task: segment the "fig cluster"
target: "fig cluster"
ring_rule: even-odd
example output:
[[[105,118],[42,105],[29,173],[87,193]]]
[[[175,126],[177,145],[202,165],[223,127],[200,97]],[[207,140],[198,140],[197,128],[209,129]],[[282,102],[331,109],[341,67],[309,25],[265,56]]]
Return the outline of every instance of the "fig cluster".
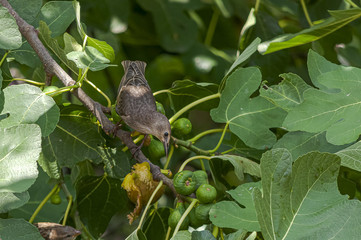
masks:
[[[189,195],[195,193],[197,198],[199,202],[191,211],[184,220],[181,225],[180,230],[187,229],[189,225],[194,228],[197,228],[205,224],[210,224],[209,216],[209,212],[217,196],[217,192],[215,188],[208,183],[208,177],[206,171],[193,171],[185,170],[180,172],[179,172],[174,176],[173,181],[174,186],[177,192],[182,195]],[[185,211],[188,206],[188,203],[183,203],[182,201],[178,201],[174,210],[172,210],[170,215],[168,219],[168,223],[171,228],[174,229],[180,220]]]

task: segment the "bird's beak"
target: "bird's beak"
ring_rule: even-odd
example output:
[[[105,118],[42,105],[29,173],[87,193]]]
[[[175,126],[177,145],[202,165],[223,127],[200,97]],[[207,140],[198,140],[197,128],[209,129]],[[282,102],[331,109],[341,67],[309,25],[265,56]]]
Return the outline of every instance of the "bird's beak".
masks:
[[[169,143],[166,141],[164,141],[163,144],[165,152],[166,158],[168,158],[169,147]]]

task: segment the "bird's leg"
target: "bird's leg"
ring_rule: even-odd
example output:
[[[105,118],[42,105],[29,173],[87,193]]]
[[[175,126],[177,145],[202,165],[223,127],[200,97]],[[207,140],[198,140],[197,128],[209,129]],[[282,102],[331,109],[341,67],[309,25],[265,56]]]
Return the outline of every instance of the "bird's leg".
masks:
[[[137,147],[135,152],[132,154],[132,158],[134,158],[134,156],[142,147],[144,143],[148,136],[148,134],[145,134],[143,139],[139,146]]]
[[[120,121],[116,123],[114,129],[113,127],[112,136],[114,137],[116,133],[121,127],[122,126],[121,121]]]

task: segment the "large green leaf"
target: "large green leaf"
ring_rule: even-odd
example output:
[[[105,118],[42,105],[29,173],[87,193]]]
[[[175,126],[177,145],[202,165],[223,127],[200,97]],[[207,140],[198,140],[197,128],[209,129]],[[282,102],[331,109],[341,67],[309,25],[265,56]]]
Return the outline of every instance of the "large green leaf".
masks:
[[[87,46],[86,45],[84,53],[83,51],[75,51],[71,52],[66,55],[68,59],[74,62],[77,66],[79,68],[83,69],[88,68],[92,71],[98,71],[103,69],[109,66],[113,66],[108,64],[110,61],[101,53],[95,48],[93,47]]]
[[[120,180],[105,176],[87,176],[79,179],[76,184],[77,200],[76,200],[80,218],[87,226],[92,235],[98,237],[105,231],[112,216],[118,212],[127,210],[128,206],[128,199],[126,191],[120,187],[122,182]]]
[[[293,163],[292,157],[288,151],[284,149],[275,149],[265,153],[261,160],[262,186],[262,193],[257,187],[254,191],[254,198],[258,219],[261,226],[262,234],[265,239],[357,239],[361,233],[361,229],[359,228],[361,204],[359,200],[348,200],[347,195],[341,195],[338,191],[337,182],[337,178],[340,165],[340,158],[335,154],[312,152],[302,156]]]
[[[10,210],[18,208],[25,204],[25,203],[29,201],[29,194],[26,190],[26,192],[18,193],[4,192],[0,192],[0,213],[5,213],[10,211]]]
[[[44,239],[40,234],[37,228],[33,225],[23,219],[0,219],[0,238],[3,240],[15,240],[13,239],[20,240],[44,240]]]
[[[237,58],[231,66],[223,78],[221,82],[219,90],[223,90],[226,80],[234,70],[243,65],[256,51],[258,46],[261,41],[261,39],[259,38],[257,38],[252,41]]]
[[[314,51],[310,50],[309,49],[307,61],[308,72],[313,84],[318,88],[321,90],[326,91],[331,91],[331,90],[319,82],[318,77],[326,73],[337,70],[345,69],[345,67],[332,63],[328,61],[323,57]]]
[[[223,228],[243,229],[249,231],[260,231],[260,227],[257,218],[255,206],[253,200],[253,192],[255,187],[260,188],[261,185],[260,182],[249,183],[243,184],[233,190],[227,191],[232,197],[235,201],[225,201],[217,202],[212,208],[209,213],[211,222],[217,226]],[[243,207],[239,206],[242,205]]]
[[[9,50],[18,48],[22,45],[22,41],[21,34],[16,23],[15,19],[10,14],[7,8],[0,6],[0,48]]]
[[[361,143],[360,141],[348,147],[337,152],[336,153],[341,159],[341,163],[342,165],[358,171],[361,172]]]
[[[131,168],[130,164],[130,160],[128,157],[128,155],[119,148],[99,148],[99,151],[102,155],[102,161],[104,164],[104,169],[107,174],[111,177],[120,179],[123,178],[130,172]]]
[[[29,44],[28,42],[24,42],[21,46],[21,47],[11,51],[10,52],[8,56],[10,58],[15,58],[16,61],[22,64],[24,64],[32,68],[35,68],[41,66],[41,62],[35,51],[33,49]]]
[[[186,4],[181,2],[160,0],[137,0],[141,7],[148,11],[152,13],[157,33],[161,46],[170,52],[176,52],[180,53],[184,52],[190,48],[192,44],[196,41],[198,29],[196,24],[191,18],[187,16],[185,12],[187,8],[191,8],[187,5],[192,5],[192,3],[190,2]]]
[[[282,35],[270,41],[264,42],[259,45],[258,49],[261,53],[266,54],[270,53],[284,49],[293,47],[301,45],[315,41],[339,29],[349,23],[361,17],[361,8],[353,8],[347,10],[329,11],[331,17],[323,21],[322,22],[302,31],[296,34],[290,34]]]
[[[24,6],[24,1],[22,0],[10,0],[8,1],[12,7],[19,15],[21,17],[27,22],[29,23],[33,23],[32,22],[39,12],[41,8],[42,4],[42,0],[27,0],[26,2],[26,6]]]
[[[300,156],[312,151],[326,152],[331,153],[335,153],[340,150],[346,148],[345,144],[340,146],[331,144],[326,140],[326,132],[314,133],[310,133],[297,131],[295,132],[289,132],[282,136],[273,147],[276,148],[286,148],[292,155],[293,159],[297,159]],[[343,159],[340,164],[344,165]]]
[[[4,95],[2,89],[2,80],[3,82],[2,72],[0,68],[0,114],[2,112],[4,105],[5,101],[4,99]],[[1,115],[4,115],[3,116],[1,117],[0,118],[0,122],[4,117],[4,116],[5,115],[1,114],[0,115],[1,116]]]
[[[58,58],[61,62],[75,74],[79,74],[75,63],[67,58],[66,53],[63,49],[59,46],[58,41],[51,37],[51,32],[49,28],[45,22],[41,21],[40,20],[39,27],[39,37],[42,41]],[[67,34],[68,33],[64,33],[64,39]]]
[[[290,111],[284,122],[284,126],[290,131],[294,131],[298,130],[315,133],[326,131],[326,138],[328,142],[336,145],[340,145],[350,143],[356,140],[361,133],[360,117],[356,114],[359,110],[361,102],[361,97],[359,93],[361,90],[361,69],[355,68],[347,68],[328,72],[323,74],[318,77],[318,82],[330,89],[338,89],[332,93],[312,88],[304,91],[304,101],[299,105]]]
[[[239,156],[245,157],[251,159],[260,160],[262,155],[266,150],[260,150],[252,148],[248,146],[234,134],[231,134],[231,136],[228,140],[226,137],[222,143],[222,144],[226,145],[233,149],[232,153]],[[220,135],[218,138],[219,139]]]
[[[37,164],[36,162],[41,151],[41,132],[39,126],[32,124],[22,124],[7,128],[0,128],[0,180],[0,192],[18,192],[18,193],[26,191],[35,181],[38,175]]]
[[[276,137],[270,130],[270,128],[280,126],[286,114],[283,110],[275,106],[271,103],[260,96],[252,98],[250,98],[251,94],[257,90],[261,82],[261,74],[259,69],[254,67],[244,68],[235,70],[228,78],[224,90],[223,90],[218,108],[211,110],[211,116],[214,121],[222,123],[228,123],[231,131],[249,146],[259,149],[264,149],[271,148],[276,141]]]
[[[277,85],[271,86],[269,87],[265,85],[260,89],[260,95],[268,100],[277,106],[283,109],[288,112],[296,106],[303,102],[303,92],[311,87],[305,83],[298,75],[291,73],[284,73],[279,76],[283,78],[282,82]]]
[[[71,1],[52,1],[45,3],[41,9],[41,13],[37,19],[37,25],[41,20],[48,24],[49,28],[52,33],[51,36],[56,37],[64,33],[69,26],[75,19],[75,12]]]
[[[45,94],[37,87],[31,85],[25,84],[17,85],[10,86],[4,89],[5,104],[3,109],[1,113],[8,113],[11,115],[9,117],[0,121],[0,127],[6,127],[15,126],[21,124],[35,123],[39,125],[41,129],[43,136],[48,136],[54,129],[59,119],[59,109],[53,99]]]
[[[103,158],[103,154],[100,150],[100,146],[104,145],[104,140],[99,131],[98,130],[98,126],[91,121],[91,113],[87,111],[82,107],[73,105],[62,109],[60,120],[53,133],[47,137],[43,139],[42,145],[44,161],[46,161],[52,166],[57,163],[61,167],[74,167],[77,163],[87,159],[92,161],[95,163],[100,163]]]

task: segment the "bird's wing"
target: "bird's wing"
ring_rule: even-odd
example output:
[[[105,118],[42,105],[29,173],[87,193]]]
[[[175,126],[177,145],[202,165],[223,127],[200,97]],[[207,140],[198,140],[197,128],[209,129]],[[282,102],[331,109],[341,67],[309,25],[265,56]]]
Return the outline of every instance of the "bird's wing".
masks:
[[[120,84],[118,91],[119,92],[123,86],[140,86],[150,88],[146,79],[144,75],[145,71],[146,63],[141,61],[134,61],[126,60],[122,62],[123,67],[125,71]]]

